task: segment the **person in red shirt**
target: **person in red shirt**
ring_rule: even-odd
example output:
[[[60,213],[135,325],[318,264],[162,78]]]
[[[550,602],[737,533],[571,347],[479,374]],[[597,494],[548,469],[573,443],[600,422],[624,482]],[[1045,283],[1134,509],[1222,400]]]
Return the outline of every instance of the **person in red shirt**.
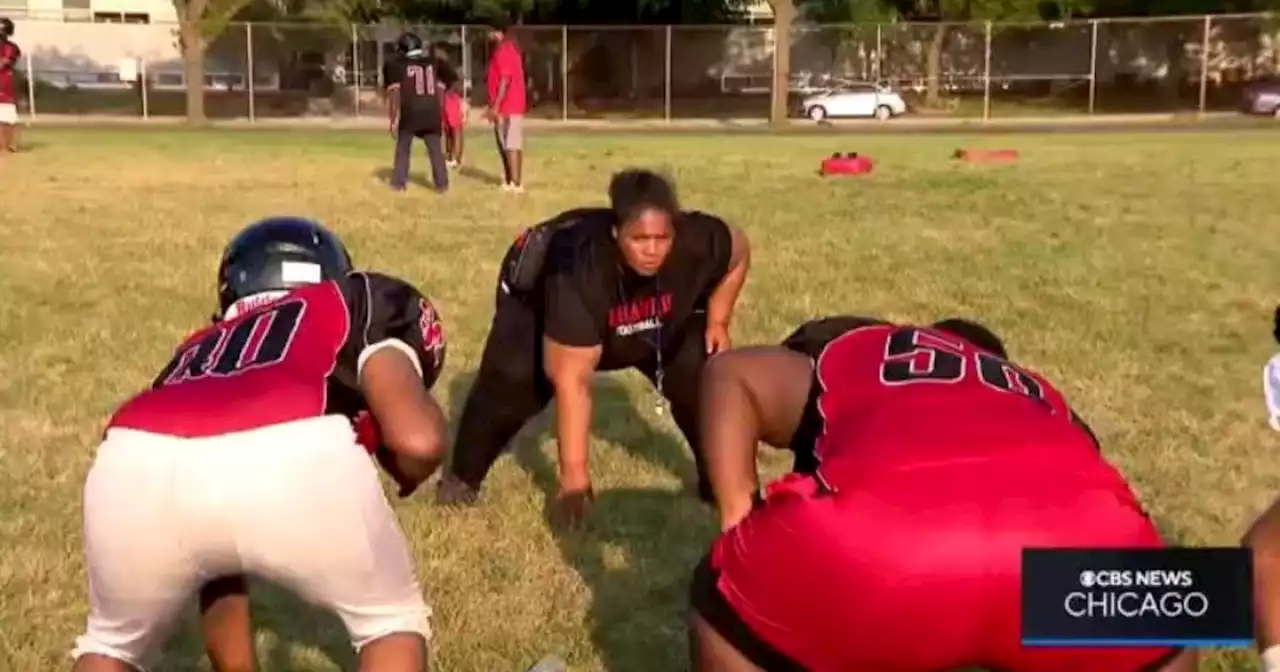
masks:
[[[493,123],[504,170],[504,191],[523,192],[523,157],[524,121],[527,110],[526,86],[522,54],[509,33],[508,26],[504,21],[491,25],[490,38],[496,45],[490,60],[487,75],[489,105],[485,117]]]
[[[464,104],[465,85],[460,79],[447,89],[444,96],[443,113],[444,149],[447,167],[456,168],[460,166],[463,158],[465,121]],[[436,49],[436,58],[443,62],[448,62],[448,56],[443,49]]]
[[[0,17],[0,153],[16,151],[17,138],[16,128],[18,120],[16,91],[14,71],[22,53],[19,46],[11,40],[14,33],[14,24],[9,18]]]
[[[1021,641],[1021,555],[1024,547],[1155,548],[1165,545],[1122,475],[1103,458],[1096,437],[1048,380],[1008,360],[1002,340],[977,322],[953,318],[924,327],[849,316],[807,322],[780,346],[742,348],[714,356],[703,371],[699,420],[705,462],[724,532],[695,571],[692,586],[691,656],[699,672],[893,670],[907,672],[978,668],[1023,672],[1183,672],[1196,669],[1196,651],[1157,646],[1145,648],[1026,648]],[[756,453],[759,441],[796,453],[796,471],[757,494]]]

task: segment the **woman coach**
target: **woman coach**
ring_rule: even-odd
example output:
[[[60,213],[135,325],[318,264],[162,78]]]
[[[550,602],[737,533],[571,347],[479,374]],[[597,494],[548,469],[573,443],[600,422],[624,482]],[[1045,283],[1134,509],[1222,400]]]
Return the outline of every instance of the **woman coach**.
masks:
[[[699,474],[699,494],[706,500],[710,495],[701,465],[696,418],[700,369],[709,355],[730,347],[729,322],[749,268],[749,243],[740,231],[710,214],[680,210],[673,184],[648,170],[630,170],[614,175],[609,188],[611,207],[571,210],[526,230],[507,252],[503,262],[495,313],[475,382],[463,410],[450,469],[439,484],[438,501],[444,504],[474,503],[487,472],[519,429],[555,398],[560,471],[557,501],[570,523],[579,523],[592,494],[588,465],[593,373],[634,368],[645,374],[671,406],[673,418],[692,447]]]

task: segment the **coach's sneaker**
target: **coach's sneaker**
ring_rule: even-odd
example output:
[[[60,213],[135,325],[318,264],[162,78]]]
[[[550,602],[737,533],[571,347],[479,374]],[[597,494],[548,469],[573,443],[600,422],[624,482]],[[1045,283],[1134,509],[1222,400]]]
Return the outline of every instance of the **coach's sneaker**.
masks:
[[[437,484],[436,503],[443,506],[470,506],[475,504],[478,498],[478,490],[463,482],[451,473],[446,472]]]
[[[1273,430],[1280,431],[1280,354],[1276,354],[1269,360],[1264,368],[1263,382],[1264,398],[1267,410],[1269,424]]]

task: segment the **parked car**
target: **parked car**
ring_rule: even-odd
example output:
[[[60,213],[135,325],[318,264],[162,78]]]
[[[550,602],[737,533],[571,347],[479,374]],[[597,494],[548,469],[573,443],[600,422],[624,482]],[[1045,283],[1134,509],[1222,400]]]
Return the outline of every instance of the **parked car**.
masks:
[[[814,121],[822,121],[829,118],[848,117],[870,117],[880,120],[886,120],[906,113],[908,107],[902,97],[895,91],[888,87],[868,83],[842,86],[836,89],[824,91],[804,98],[802,102],[802,109],[805,116]]]
[[[1246,114],[1273,116],[1280,119],[1280,79],[1270,79],[1253,82],[1245,86],[1241,101],[1241,111]]]

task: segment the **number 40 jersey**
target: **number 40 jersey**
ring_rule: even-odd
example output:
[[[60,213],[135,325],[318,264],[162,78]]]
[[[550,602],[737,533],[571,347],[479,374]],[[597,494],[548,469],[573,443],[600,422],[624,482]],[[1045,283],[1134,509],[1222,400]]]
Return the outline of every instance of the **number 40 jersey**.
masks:
[[[273,296],[191,335],[181,345],[150,388],[125,403],[110,420],[108,428],[128,428],[158,434],[191,438],[217,436],[329,414],[353,417],[367,407],[359,386],[360,371],[371,354],[389,346],[407,354],[422,375],[423,384],[430,390],[443,367],[446,349],[443,328],[434,306],[413,286],[401,280],[377,273],[354,272],[341,279],[302,287]]]

